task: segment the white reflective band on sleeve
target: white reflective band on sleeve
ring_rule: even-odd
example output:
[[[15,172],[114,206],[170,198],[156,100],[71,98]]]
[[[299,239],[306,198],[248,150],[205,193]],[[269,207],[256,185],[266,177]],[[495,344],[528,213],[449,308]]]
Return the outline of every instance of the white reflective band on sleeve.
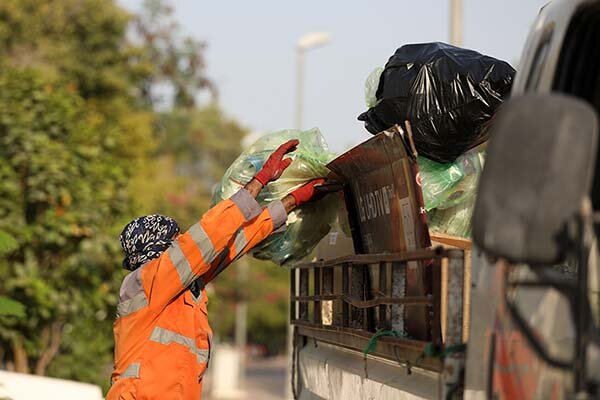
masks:
[[[204,363],[208,361],[209,355],[209,349],[198,349],[193,338],[186,337],[176,332],[159,327],[155,327],[150,337],[150,341],[151,341],[167,345],[174,343],[187,347],[192,354],[196,355],[197,361],[199,363]]]
[[[277,230],[284,225],[287,219],[288,215],[281,201],[272,201],[267,207],[272,219],[273,226],[273,230]]]
[[[235,203],[242,213],[247,221],[252,219],[259,215],[262,211],[261,207],[254,197],[244,188],[242,188],[232,196],[230,199]]]
[[[168,251],[172,262],[174,266],[178,273],[181,282],[183,287],[187,287],[194,279],[195,277],[189,262],[182,251],[177,241],[173,241]]]
[[[131,298],[124,301],[118,303],[117,308],[117,318],[126,316],[135,312],[139,310],[148,305],[148,301],[146,296],[143,291],[136,295]]]
[[[212,263],[217,255],[213,245],[210,239],[203,228],[200,223],[196,223],[188,231],[197,246],[201,252],[204,261],[207,265]]]
[[[119,291],[119,301],[123,302],[134,297],[136,295],[143,291],[143,287],[141,279],[141,274],[143,270],[143,267],[140,267],[126,276],[123,281]]]
[[[131,363],[121,375],[120,378],[139,378],[140,376],[140,363]]]

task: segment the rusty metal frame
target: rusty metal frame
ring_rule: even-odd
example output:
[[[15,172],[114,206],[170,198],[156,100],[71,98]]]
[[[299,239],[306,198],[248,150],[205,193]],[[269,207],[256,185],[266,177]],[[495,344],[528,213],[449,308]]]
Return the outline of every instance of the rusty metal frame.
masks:
[[[464,251],[460,250],[448,250],[448,256],[449,260],[448,264],[447,299],[446,330],[444,345],[447,349],[463,344],[463,317],[464,287],[465,283],[464,278]],[[451,398],[451,396],[462,383],[465,358],[464,353],[458,352],[453,352],[445,355],[442,376],[442,392],[440,398],[444,399]]]
[[[440,359],[427,357],[420,359],[427,342],[415,340],[401,339],[389,337],[381,337],[378,341],[377,347],[370,355],[394,361],[409,366],[413,366],[417,365],[422,368],[441,373],[443,366]],[[298,333],[303,336],[310,337],[322,342],[339,346],[349,349],[362,352],[367,345],[373,333],[355,329],[334,327],[319,327],[309,324],[298,322],[296,324]]]
[[[404,305],[425,305],[430,307],[429,317],[430,335],[426,338],[409,338],[381,337],[372,355],[410,365],[418,360],[421,367],[438,372],[444,372],[443,363],[438,359],[421,357],[426,344],[430,342],[436,346],[453,345],[463,342],[464,250],[437,248],[391,254],[362,254],[342,257],[326,261],[320,261],[292,266],[290,286],[290,319],[300,335],[361,352],[378,329],[397,329],[398,323],[394,318]],[[400,296],[393,286],[394,271],[403,271],[409,261],[430,261],[432,294],[427,296]],[[441,298],[442,260],[447,261],[448,270],[446,286],[448,295],[446,300]],[[446,326],[445,343],[442,343],[441,303],[446,303]],[[327,322],[323,320],[325,304],[331,312]],[[454,378],[449,376],[448,383]]]

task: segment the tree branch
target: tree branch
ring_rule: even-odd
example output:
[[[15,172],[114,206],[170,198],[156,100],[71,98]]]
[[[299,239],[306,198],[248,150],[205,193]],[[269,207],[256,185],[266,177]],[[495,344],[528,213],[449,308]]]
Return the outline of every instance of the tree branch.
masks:
[[[28,356],[25,350],[20,338],[15,338],[12,342],[13,347],[14,367],[14,371],[20,373],[29,373]]]
[[[65,323],[61,321],[56,321],[52,323],[51,327],[44,327],[41,333],[43,345],[45,349],[41,356],[36,363],[35,372],[36,375],[44,375],[48,366],[58,353],[62,337],[62,331]]]

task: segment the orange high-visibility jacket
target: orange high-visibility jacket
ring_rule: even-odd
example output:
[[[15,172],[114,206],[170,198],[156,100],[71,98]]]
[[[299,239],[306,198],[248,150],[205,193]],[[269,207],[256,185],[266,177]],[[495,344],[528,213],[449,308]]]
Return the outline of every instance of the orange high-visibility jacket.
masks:
[[[149,262],[127,275],[122,283],[114,328],[115,342],[115,364],[111,379],[112,384],[106,400],[127,399],[201,399],[202,378],[209,362],[212,332],[207,317],[207,298],[205,290],[196,298],[188,288],[196,279],[200,279],[202,286],[209,282],[233,261],[240,257],[285,223],[287,215],[281,201],[275,201],[263,210],[247,190],[242,189],[229,199],[221,202],[211,209],[194,225],[186,232],[178,237],[160,257]]]

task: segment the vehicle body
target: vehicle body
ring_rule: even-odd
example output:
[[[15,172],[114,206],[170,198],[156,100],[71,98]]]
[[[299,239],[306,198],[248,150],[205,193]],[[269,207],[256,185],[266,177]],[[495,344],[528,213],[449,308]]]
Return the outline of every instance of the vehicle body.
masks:
[[[426,226],[420,212],[415,165],[416,159],[399,127],[381,133],[362,143],[329,164],[329,168],[343,184],[344,189],[340,196],[340,222],[319,245],[313,262],[291,266],[291,321],[295,328],[294,375],[294,392],[299,399],[430,399],[439,397],[441,392],[439,383],[443,367],[442,358],[424,354],[427,346],[460,345],[465,338],[468,322],[467,314],[468,292],[467,277],[470,242],[456,238],[425,235]],[[457,373],[452,384],[458,387],[459,377]],[[434,248],[426,248],[430,241],[436,242]]]
[[[365,254],[345,255],[292,267],[292,322],[295,326],[293,364],[296,370],[293,388],[298,399],[437,399],[443,391],[439,385],[444,364],[439,357],[422,356],[426,346],[432,343],[443,344],[458,344],[463,341],[464,279],[465,251],[449,246],[445,249],[426,249],[387,254]],[[418,303],[431,305],[431,321],[439,321],[432,324],[433,338],[382,336],[368,355],[363,354],[375,334],[383,325],[389,330],[398,330],[393,321],[394,315],[403,315],[399,308]],[[392,288],[399,283],[394,277],[396,271],[404,271],[410,265],[427,259],[436,259],[432,267],[439,272],[446,270],[446,289],[435,288],[432,295],[426,298],[406,295]],[[377,278],[378,283],[356,285],[357,278],[363,278],[365,270]],[[374,296],[360,297],[357,287],[368,287],[370,293],[377,292]],[[366,328],[371,313],[377,329]],[[409,324],[416,321],[405,314],[402,324]],[[342,235],[342,231],[334,231],[326,239]],[[432,277],[433,282],[443,281],[439,273]]]
[[[525,337],[507,310],[504,294],[510,275],[524,277],[533,275],[529,265],[512,265],[505,262],[490,262],[489,254],[475,250],[473,261],[473,298],[472,321],[466,369],[465,399],[497,398],[502,399],[523,399],[570,398],[575,396],[574,383],[577,377],[576,370],[554,366],[538,354]],[[543,7],[534,23],[526,43],[512,91],[513,97],[530,94],[564,93],[584,100],[594,108],[596,112],[600,111],[600,40],[600,2],[587,0],[556,0]],[[526,321],[555,353],[565,358],[573,357],[573,347],[577,340],[573,312],[569,308],[569,301],[552,287],[544,290],[522,292],[521,304],[530,304],[524,311]],[[590,195],[594,211],[600,210],[600,171],[597,163]],[[590,292],[597,292],[597,251],[594,247],[590,255]],[[598,373],[598,359],[592,355],[587,362],[587,374]],[[575,268],[565,271],[564,281],[571,279],[578,274]],[[532,159],[550,156],[547,154],[539,154],[532,148]],[[592,304],[598,299],[590,298]]]
[[[465,261],[462,274],[468,282],[463,289],[436,277],[433,281],[448,285],[446,311],[467,322],[463,336],[467,343],[467,358],[464,373],[464,396],[468,399],[551,399],[574,398],[576,391],[581,398],[590,398],[589,394],[576,389],[581,376],[600,376],[599,351],[593,346],[586,350],[587,363],[571,369],[553,364],[536,350],[507,307],[506,294],[508,279],[527,280],[536,278],[535,270],[528,265],[493,259],[489,254],[474,247],[472,254],[472,277]],[[356,399],[371,398],[445,398],[450,388],[441,384],[460,380],[461,358],[447,357],[443,364],[432,362],[417,369],[409,360],[415,355],[399,341],[388,340],[376,357],[362,357],[359,348],[367,343],[365,331],[357,332],[341,329],[335,334],[312,331],[300,321],[297,325],[296,342],[297,393],[301,399],[324,398]],[[529,94],[563,93],[585,100],[600,112],[600,0],[555,0],[542,8],[532,28],[523,51],[512,93],[514,97]],[[514,290],[514,296],[527,325],[531,326],[552,355],[552,360],[577,358],[576,347],[581,341],[571,300],[558,290],[550,287],[533,290]],[[588,301],[596,318],[599,314],[598,295],[597,246],[594,242],[589,255]],[[308,270],[301,269],[292,280],[292,296],[317,299],[308,295],[309,284],[299,285],[297,280],[309,280]],[[597,164],[589,195],[594,211],[600,211],[600,169]],[[342,268],[347,263],[359,263],[358,259],[338,257],[350,254],[335,252],[336,260],[312,266],[311,274],[323,266]],[[449,299],[457,290],[467,306],[469,287],[471,308],[461,312]],[[298,304],[292,311],[292,320],[315,316]],[[567,268],[562,272],[564,281],[579,282],[576,268]],[[435,318],[450,324],[449,314],[443,314],[441,307]],[[551,156],[536,153],[536,147],[531,146],[531,160]],[[400,357],[391,357],[385,346],[394,353],[397,345],[402,348]],[[376,263],[384,261],[380,254],[369,262]],[[324,307],[326,302],[322,301],[318,307]],[[310,284],[311,290],[319,284]],[[438,292],[439,300],[445,298]],[[442,345],[448,345],[443,337]]]

